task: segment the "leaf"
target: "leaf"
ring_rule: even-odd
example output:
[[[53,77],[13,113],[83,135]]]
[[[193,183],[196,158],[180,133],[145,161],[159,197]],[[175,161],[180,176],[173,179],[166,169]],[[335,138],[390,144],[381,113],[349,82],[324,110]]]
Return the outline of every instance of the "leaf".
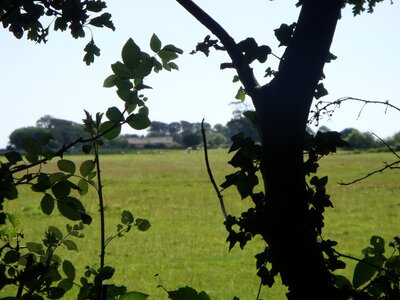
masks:
[[[121,112],[117,107],[113,106],[113,107],[108,108],[106,114],[107,118],[111,121],[115,122],[119,122],[123,120],[123,116]]]
[[[103,83],[103,87],[107,88],[111,88],[111,87],[115,86],[115,82],[114,80],[118,77],[114,74],[113,74],[111,75],[110,75],[105,79]]]
[[[89,24],[98,27],[107,27],[113,30],[114,32],[115,28],[112,21],[111,20],[111,14],[107,13],[103,13],[101,16],[97,17],[94,18],[89,21]]]
[[[370,281],[377,272],[377,268],[369,264],[378,265],[377,260],[375,257],[366,257],[360,262],[358,262],[355,268],[352,282],[355,289],[356,289],[361,286]],[[366,263],[363,262],[364,260]]]
[[[173,51],[165,50],[165,46],[163,49],[158,52],[158,56],[164,61],[162,62],[168,62],[177,58],[178,58],[178,55]]]
[[[73,264],[69,261],[68,260],[64,260],[62,265],[63,271],[68,278],[72,280],[75,278],[75,268]]]
[[[75,242],[71,240],[65,240],[61,242],[66,246],[66,247],[69,251],[70,250],[78,251],[78,248]]]
[[[84,56],[83,61],[87,64],[85,65],[89,65],[94,62],[95,56],[100,56],[100,49],[97,47],[92,39],[85,47],[84,50],[86,53]]]
[[[242,88],[244,87],[240,87],[239,90],[238,90],[236,95],[235,98],[241,101],[244,101],[245,99],[246,94],[244,89]]]
[[[79,190],[79,194],[82,196],[86,194],[87,194],[88,190],[88,184],[86,180],[84,179],[80,179],[78,183]]]
[[[33,242],[27,242],[26,245],[27,249],[31,252],[36,253],[41,255],[45,253],[44,249],[42,244]]]
[[[121,223],[126,225],[128,224],[132,224],[134,220],[134,218],[131,212],[130,212],[126,210],[124,210],[121,215]]]
[[[111,67],[114,73],[118,78],[125,79],[134,78],[134,71],[126,65],[118,61],[118,62],[115,63],[111,65]],[[117,79],[114,80],[114,81],[118,88],[122,89],[124,87],[120,87],[118,83],[119,83]]]
[[[54,199],[51,195],[46,193],[43,197],[40,204],[42,212],[46,214],[46,215],[50,215],[54,209],[55,203],[54,204]]]
[[[57,206],[59,211],[62,215],[70,220],[75,221],[82,220],[82,219],[80,211],[83,211],[83,207],[79,200],[76,199],[71,197],[67,197],[69,198],[59,199],[57,202]]]
[[[168,295],[170,299],[175,300],[210,300],[210,297],[203,291],[199,293],[194,289],[192,287],[186,286],[187,287],[182,287],[177,290],[173,291],[168,291]]]
[[[69,291],[73,286],[73,281],[71,279],[65,278],[63,279],[58,283],[57,287],[61,288],[65,291]]]
[[[136,219],[136,223],[135,224],[140,231],[147,231],[151,226],[150,222],[148,220],[144,219]]]
[[[85,177],[89,175],[93,170],[95,166],[95,164],[93,160],[87,160],[82,163],[80,167],[80,172],[83,177]]]
[[[8,151],[10,152],[6,152],[4,155],[9,162],[14,164],[20,161],[22,161],[22,157],[20,153],[15,151]]]
[[[279,46],[286,46],[288,45],[293,33],[296,23],[294,23],[290,25],[285,24],[281,24],[280,28],[274,30],[274,33],[276,37],[280,43]]]
[[[18,261],[20,257],[20,253],[18,251],[14,250],[10,250],[6,252],[6,253],[2,259],[5,264],[10,264],[14,263]]]
[[[51,189],[54,195],[57,199],[66,197],[70,194],[71,190],[71,185],[69,181],[65,180],[57,182],[55,185],[53,185]]]
[[[178,54],[183,54],[183,50],[171,44],[166,45],[164,48],[163,46],[163,50],[174,52]]]
[[[127,118],[127,122],[133,129],[140,130],[144,129],[150,126],[151,122],[147,115],[138,113],[140,114],[132,114]]]
[[[60,171],[63,171],[68,173],[73,174],[75,173],[76,169],[75,163],[73,161],[69,160],[62,159],[57,162],[57,166]]]
[[[63,239],[63,235],[62,233],[57,227],[53,226],[49,226],[48,230],[52,233],[53,233],[56,238],[61,241]]]
[[[42,152],[42,148],[39,142],[36,140],[30,137],[27,137],[22,140],[22,147],[26,152],[32,156],[36,156],[41,154]]]
[[[122,59],[125,65],[132,69],[135,69],[139,63],[141,58],[141,51],[140,49],[133,40],[132,38],[128,39],[128,40],[123,47],[121,55],[122,55]]]
[[[150,47],[152,51],[156,53],[160,51],[161,49],[161,42],[159,38],[158,38],[156,34],[153,34],[150,41]]]
[[[336,279],[336,284],[339,288],[343,289],[344,288],[351,288],[352,286],[351,282],[345,276],[339,275],[335,275]]]
[[[99,130],[100,130],[101,133],[104,133],[103,137],[108,140],[110,140],[114,139],[119,136],[119,135],[121,131],[121,125],[117,123],[111,121],[107,121],[103,123],[102,123]]]
[[[134,292],[130,292],[126,293],[119,298],[119,300],[145,300],[150,296],[146,294],[141,292],[133,291]]]
[[[325,96],[329,94],[325,87],[324,87],[323,83],[319,83],[316,89],[314,96],[317,100],[318,99]]]

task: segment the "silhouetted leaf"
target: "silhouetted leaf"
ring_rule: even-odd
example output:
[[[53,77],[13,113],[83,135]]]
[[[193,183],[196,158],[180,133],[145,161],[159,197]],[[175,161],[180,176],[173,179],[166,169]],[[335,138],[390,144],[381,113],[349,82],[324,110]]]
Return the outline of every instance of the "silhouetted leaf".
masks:
[[[126,210],[124,210],[121,215],[121,223],[126,225],[128,224],[132,224],[134,220],[134,218],[131,212],[130,212]]]
[[[148,117],[147,115],[138,113],[140,114],[132,114],[127,118],[127,122],[133,129],[140,130],[144,129],[150,126],[151,122]]]
[[[14,164],[15,163],[20,162],[18,161],[22,161],[22,157],[21,154],[15,151],[8,151],[10,152],[6,152],[4,155],[9,162]]]
[[[76,169],[75,163],[73,161],[69,160],[62,159],[57,162],[57,166],[60,171],[63,171],[72,174],[74,174]]]
[[[61,198],[66,197],[70,194],[71,190],[71,185],[69,181],[63,180],[64,181],[60,181],[53,185],[51,189],[53,193],[56,198]]]
[[[355,268],[352,282],[355,289],[363,285],[372,279],[375,274],[377,273],[377,268],[372,265],[378,265],[379,267],[379,261],[377,261],[376,257],[365,257],[362,262],[358,262]],[[365,261],[366,263],[363,262]]]
[[[114,74],[112,75],[111,75],[106,78],[103,83],[103,87],[107,88],[111,88],[111,87],[115,86],[115,82],[114,80],[118,77]]]
[[[112,121],[107,121],[103,123],[102,123],[100,127],[100,132],[105,133],[103,132],[107,132],[102,136],[106,139],[109,140],[115,139],[120,134],[121,130],[121,125]]]
[[[210,297],[203,291],[199,293],[194,289],[192,287],[186,286],[187,287],[182,287],[177,290],[173,291],[168,291],[168,295],[170,299],[175,300],[210,300]]]
[[[43,245],[39,243],[31,242],[27,242],[26,245],[27,249],[31,252],[36,253],[41,255],[45,253]]]
[[[48,230],[53,233],[55,237],[59,240],[62,240],[63,239],[63,235],[62,233],[57,227],[53,226],[49,226],[49,229]]]
[[[73,264],[69,261],[68,260],[64,260],[62,264],[63,271],[66,276],[70,279],[73,280],[75,277],[75,268]]]
[[[160,51],[161,47],[161,42],[159,38],[158,38],[156,34],[153,34],[150,41],[150,47],[153,52],[158,53],[156,52]]]
[[[136,219],[136,220],[135,224],[140,231],[147,231],[151,226],[150,222],[148,220],[144,219]]]
[[[78,183],[79,190],[79,194],[83,196],[83,195],[87,194],[88,190],[88,184],[86,180],[84,179],[80,179]]]
[[[46,214],[46,215],[50,215],[52,212],[54,208],[55,202],[54,204],[54,199],[51,195],[46,193],[43,197],[40,204],[42,212]]]
[[[133,291],[135,292],[129,292],[123,295],[118,299],[120,300],[145,300],[150,296],[144,293]]]
[[[125,65],[132,69],[136,68],[140,61],[141,55],[141,50],[133,40],[131,37],[125,44],[123,47],[122,52],[122,59]]]
[[[2,259],[4,263],[9,264],[10,264],[14,263],[18,261],[20,257],[20,253],[18,251],[14,250],[11,250],[7,251]]]
[[[111,65],[111,67],[115,75],[119,77],[117,78],[125,79],[134,78],[134,71],[126,65],[118,61],[118,62],[115,63]],[[123,87],[120,87],[117,79],[113,80],[119,89],[123,89]],[[129,85],[127,88],[129,89]]]
[[[78,248],[75,242],[71,240],[65,240],[61,242],[66,246],[68,250],[71,250],[78,251]]]
[[[82,163],[80,167],[80,172],[83,177],[85,177],[89,175],[93,170],[95,166],[95,164],[93,160],[87,160]]]
[[[73,286],[73,280],[72,280],[68,278],[66,278],[62,279],[58,284],[57,287],[61,288],[65,291],[69,291]]]

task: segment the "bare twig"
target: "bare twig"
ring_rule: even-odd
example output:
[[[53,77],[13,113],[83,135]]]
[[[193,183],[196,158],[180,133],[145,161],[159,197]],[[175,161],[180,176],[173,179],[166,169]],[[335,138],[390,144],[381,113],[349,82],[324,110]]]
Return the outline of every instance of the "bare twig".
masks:
[[[322,118],[322,115],[328,115],[330,118],[337,108],[339,108],[342,103],[350,101],[364,103],[358,114],[357,118],[358,120],[363,110],[367,104],[378,104],[386,106],[385,113],[386,113],[388,108],[391,108],[400,112],[400,108],[388,102],[388,100],[384,101],[369,100],[352,97],[343,97],[331,102],[321,101],[317,102],[314,110],[311,110],[312,115],[309,119],[308,123],[317,122]]]
[[[398,160],[389,164],[385,163],[384,162],[385,166],[379,169],[369,173],[362,177],[361,177],[349,182],[342,182],[338,184],[343,185],[345,185],[344,186],[353,184],[357,182],[361,181],[375,174],[380,173],[387,169],[393,169],[398,168],[400,167],[396,166],[400,164],[400,160]]]
[[[227,214],[223,199],[223,197],[218,188],[214,179],[211,168],[209,163],[208,154],[208,150],[207,146],[206,135],[204,127],[204,118],[201,123],[201,130],[203,142],[205,160],[207,171],[211,182],[218,197],[220,204],[222,212],[226,220],[228,214]]]
[[[400,159],[400,157],[393,149],[389,144],[377,135],[374,133],[372,133],[375,137],[379,139],[391,152],[399,159]]]

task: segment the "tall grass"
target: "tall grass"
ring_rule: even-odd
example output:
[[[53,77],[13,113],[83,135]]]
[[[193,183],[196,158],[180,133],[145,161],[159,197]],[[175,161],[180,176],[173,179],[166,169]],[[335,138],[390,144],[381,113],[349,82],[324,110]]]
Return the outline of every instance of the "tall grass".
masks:
[[[223,225],[224,219],[219,207],[218,200],[208,179],[201,151],[193,151],[189,154],[183,151],[148,152],[102,156],[107,225],[107,233],[111,235],[119,221],[120,212],[125,209],[131,210],[135,216],[149,219],[153,226],[146,232],[132,231],[119,240],[115,240],[106,248],[106,264],[116,267],[115,282],[126,285],[130,290],[139,290],[150,294],[152,299],[168,299],[164,291],[156,286],[161,282],[168,290],[187,285],[206,292],[214,299],[232,299],[235,295],[243,299],[255,299],[259,283],[256,273],[254,256],[264,245],[258,238],[243,250],[235,248],[228,253],[227,234]],[[338,154],[327,158],[321,163],[320,176],[329,175],[328,191],[331,195],[335,208],[327,211],[325,237],[339,241],[338,249],[344,253],[359,256],[373,234],[380,234],[387,240],[400,233],[400,189],[399,184],[400,172],[394,170],[380,174],[351,186],[339,186],[336,182],[349,181],[381,166],[383,161],[392,159],[390,154]],[[40,197],[22,189],[20,199],[7,203],[7,210],[15,214],[20,221],[27,240],[41,239],[48,225],[56,224],[63,229],[68,221],[56,214],[46,218],[39,209]],[[99,264],[99,228],[97,203],[93,192],[82,199],[94,219],[93,223],[85,230],[86,238],[78,243],[79,253],[63,252],[59,255],[67,255],[83,270],[85,265]],[[214,150],[209,152],[211,165],[217,182],[222,183],[225,175],[234,170],[226,163],[229,158],[225,150]],[[241,200],[234,189],[223,192],[228,213],[238,214],[251,205],[250,200]],[[263,299],[283,299],[284,289],[278,285],[272,289],[262,288]],[[86,158],[75,156],[73,160],[82,160]],[[350,269],[344,273],[350,275]],[[72,293],[70,299],[76,298]]]

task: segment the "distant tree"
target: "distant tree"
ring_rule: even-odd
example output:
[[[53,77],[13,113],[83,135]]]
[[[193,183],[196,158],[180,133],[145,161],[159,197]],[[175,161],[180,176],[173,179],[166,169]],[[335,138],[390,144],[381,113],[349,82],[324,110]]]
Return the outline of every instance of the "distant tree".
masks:
[[[226,137],[229,138],[241,132],[242,132],[247,136],[251,138],[255,141],[260,141],[259,136],[257,130],[250,120],[242,116],[243,117],[238,118],[234,118],[227,122],[226,127]]]
[[[168,130],[169,134],[173,136],[174,135],[179,133],[180,131],[181,133],[182,128],[181,124],[178,122],[173,122],[169,124],[168,125]]]
[[[376,140],[372,134],[368,132],[364,132],[364,133],[357,130],[353,130],[345,139],[350,145],[351,148],[354,149],[364,150],[376,147],[378,145],[377,144]]]
[[[356,129],[354,128],[346,128],[344,129],[340,132],[343,139],[344,138],[348,138],[348,136],[352,133],[359,130]]]
[[[48,146],[53,149],[57,149],[62,147],[63,145],[67,145],[73,142],[82,137],[88,136],[83,129],[84,127],[80,124],[76,123],[72,121],[55,118],[51,116],[47,115],[38,120],[35,127],[20,128],[12,132],[9,138],[9,144],[19,149],[22,148],[23,140],[28,137],[34,138],[45,139],[51,138]]]
[[[182,135],[182,145],[185,147],[195,147],[199,145],[202,141],[202,137],[200,132],[197,133],[195,132],[184,131]]]
[[[168,125],[169,124],[157,121],[152,121],[151,125],[150,126],[148,136],[165,136],[169,134],[169,130]]]

